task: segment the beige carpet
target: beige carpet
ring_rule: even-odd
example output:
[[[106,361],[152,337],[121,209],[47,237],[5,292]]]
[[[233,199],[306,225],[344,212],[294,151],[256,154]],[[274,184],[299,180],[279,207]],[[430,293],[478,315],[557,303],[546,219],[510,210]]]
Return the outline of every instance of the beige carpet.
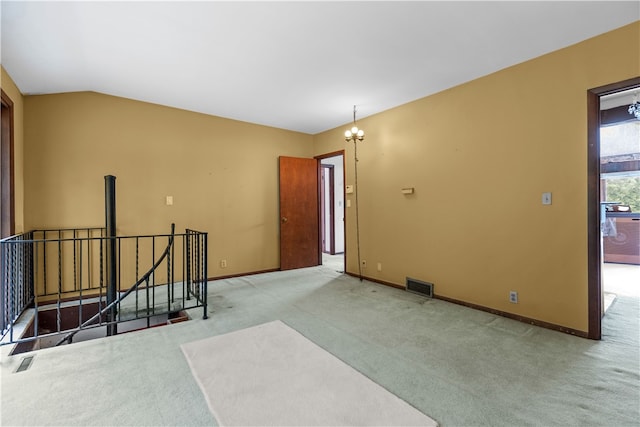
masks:
[[[205,396],[210,409],[221,425],[264,426],[320,426],[437,426],[436,422],[323,349],[280,321],[274,321],[257,326],[218,336],[181,345],[192,372]]]

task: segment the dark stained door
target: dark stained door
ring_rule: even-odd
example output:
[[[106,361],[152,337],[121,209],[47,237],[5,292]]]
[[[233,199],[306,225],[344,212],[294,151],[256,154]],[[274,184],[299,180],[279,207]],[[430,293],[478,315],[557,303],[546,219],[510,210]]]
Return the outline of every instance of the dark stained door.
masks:
[[[319,232],[319,220],[318,165],[316,159],[312,159],[288,157],[279,157],[280,227],[280,264],[281,270],[286,270],[314,266],[321,264],[320,255]]]

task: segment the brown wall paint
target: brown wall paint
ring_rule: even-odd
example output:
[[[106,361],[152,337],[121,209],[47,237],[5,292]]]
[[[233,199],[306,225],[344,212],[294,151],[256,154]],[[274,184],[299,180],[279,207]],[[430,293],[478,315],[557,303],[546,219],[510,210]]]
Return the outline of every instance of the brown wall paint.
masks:
[[[406,276],[435,282],[435,294],[581,331],[587,331],[587,253],[586,90],[640,75],[640,21],[620,29],[359,121],[368,134],[359,151],[360,216],[362,255],[370,267],[382,263],[381,273],[369,267],[362,274],[393,284],[403,284]],[[311,136],[92,93],[67,94],[25,97],[25,218],[27,228],[94,225],[103,223],[103,175],[117,175],[119,233],[166,232],[169,223],[210,231],[210,275],[219,276],[278,267],[277,157],[281,155],[305,157],[346,149],[346,184],[353,184],[353,144],[344,146],[343,127]],[[347,209],[348,271],[357,271],[356,259],[353,209]],[[553,206],[542,206],[539,199],[542,192],[553,191]],[[508,304],[509,290],[519,291],[520,304]],[[415,194],[407,196],[400,193],[402,187],[415,187]],[[175,206],[164,206],[166,195],[174,196]],[[225,258],[230,268],[221,271],[218,261]]]
[[[386,282],[403,285],[407,276],[435,283],[434,291],[438,295],[585,332],[588,328],[587,293],[587,89],[640,75],[640,21],[624,27],[453,88],[360,120],[357,124],[366,131],[366,139],[358,147],[361,254],[368,266],[363,275]],[[315,154],[346,148],[346,184],[353,184],[353,144],[344,144],[345,126],[314,136]],[[347,209],[348,248],[355,248],[354,209]],[[358,272],[355,251],[348,251],[347,271]],[[553,206],[542,206],[541,194],[549,191],[553,193]],[[512,304],[507,300],[511,290],[519,291],[519,304]],[[415,187],[415,194],[407,196],[401,193],[403,187]],[[382,262],[382,272],[373,267]]]
[[[7,73],[3,67],[0,67],[0,87],[9,97],[13,103],[13,116],[14,124],[13,128],[14,182],[14,210],[15,232],[18,233],[25,231],[24,224],[24,180],[23,176],[24,172],[23,164],[24,152],[24,129],[23,120],[24,116],[23,105],[23,96],[20,92],[12,79]]]
[[[169,232],[170,223],[175,222],[178,231],[190,228],[209,232],[209,276],[215,276],[277,268],[279,264],[278,155],[311,157],[313,136],[94,93],[83,92],[25,97],[25,153],[26,157],[25,182],[28,189],[25,200],[25,219],[28,229],[80,226],[101,226],[104,222],[104,175],[116,175],[118,234],[123,235]],[[228,260],[228,267],[221,270],[219,262],[222,258]],[[166,206],[166,196],[173,196],[174,205]]]

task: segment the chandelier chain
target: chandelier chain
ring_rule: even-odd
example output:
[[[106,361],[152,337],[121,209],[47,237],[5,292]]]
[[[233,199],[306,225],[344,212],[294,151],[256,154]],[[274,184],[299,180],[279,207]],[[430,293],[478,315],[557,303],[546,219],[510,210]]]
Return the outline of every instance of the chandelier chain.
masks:
[[[359,210],[358,195],[359,191],[358,184],[358,165],[357,148],[357,144],[354,143],[355,175],[354,173],[355,181],[355,203],[356,225],[356,240],[358,264],[358,268],[359,278],[361,282],[363,280],[362,271],[362,267],[360,247],[359,219]]]
[[[356,117],[357,109],[355,104],[353,107],[353,127],[345,132],[345,139],[347,142],[352,141],[354,144],[354,156],[355,202],[355,214],[356,236],[357,257],[358,265],[358,275],[361,282],[363,280],[362,271],[362,265],[360,245],[359,214],[359,199],[358,176],[358,166],[357,141],[364,141],[364,132],[362,129],[358,129],[356,122]]]

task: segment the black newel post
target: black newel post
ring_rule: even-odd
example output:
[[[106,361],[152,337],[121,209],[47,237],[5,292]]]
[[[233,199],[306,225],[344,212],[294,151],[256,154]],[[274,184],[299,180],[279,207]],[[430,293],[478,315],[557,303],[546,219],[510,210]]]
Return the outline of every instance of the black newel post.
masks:
[[[117,299],[116,264],[116,206],[115,183],[116,177],[108,174],[105,178],[105,208],[106,238],[106,264],[107,307]],[[117,324],[115,323],[117,312],[116,304],[107,311],[107,336],[117,335]]]

